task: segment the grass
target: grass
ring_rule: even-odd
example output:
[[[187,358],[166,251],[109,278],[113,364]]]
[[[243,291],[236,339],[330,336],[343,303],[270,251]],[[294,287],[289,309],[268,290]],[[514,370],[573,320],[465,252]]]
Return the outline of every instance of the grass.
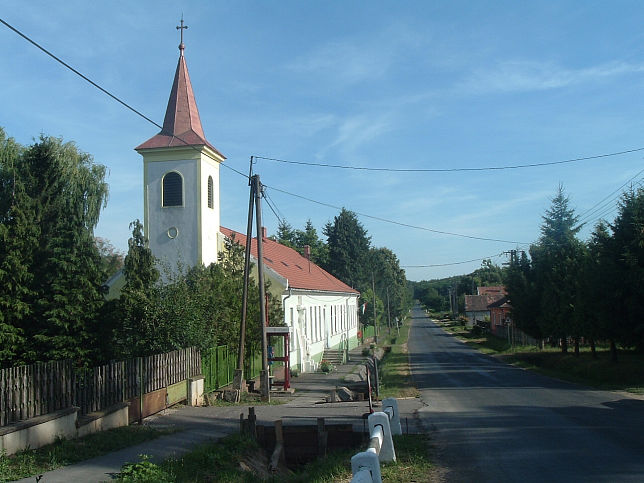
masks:
[[[143,458],[141,462],[125,465],[118,481],[129,482],[192,482],[213,481],[235,483],[262,481],[286,483],[302,483],[349,482],[351,478],[350,457],[360,450],[350,453],[336,452],[300,467],[295,471],[272,476],[263,471],[258,472],[248,471],[256,461],[255,467],[265,467],[264,463],[265,455],[254,440],[236,433],[215,443],[204,444],[180,458],[171,458],[156,466]],[[394,482],[427,481],[429,472],[434,468],[428,458],[428,438],[424,435],[402,435],[393,437],[398,462],[381,465],[383,481]]]
[[[222,399],[215,398],[214,394],[210,393],[205,395],[206,402],[208,406],[221,407],[248,405],[258,406],[269,405],[280,405],[288,402],[292,399],[283,396],[271,397],[270,401],[262,401],[260,394],[248,393],[243,393],[241,394],[239,403],[229,402]]]
[[[419,392],[413,382],[409,365],[409,359],[407,345],[411,320],[406,318],[400,329],[400,333],[398,336],[395,332],[385,340],[385,346],[392,347],[385,355],[380,365],[380,398],[394,397],[398,398],[407,397],[419,397]]]
[[[440,323],[444,329],[458,337],[468,345],[482,352],[495,356],[508,363],[561,379],[606,390],[621,390],[644,395],[644,355],[631,351],[619,351],[618,362],[611,362],[608,348],[603,347],[597,348],[597,357],[593,358],[589,348],[582,346],[579,356],[575,356],[570,349],[567,354],[562,353],[558,347],[547,347],[541,350],[535,346],[510,346],[507,340],[488,334],[474,334],[456,322]]]
[[[44,473],[60,467],[72,464],[159,437],[177,431],[173,429],[156,429],[145,426],[128,426],[92,434],[82,438],[70,439],[59,439],[55,443],[36,449],[27,449],[10,456],[0,454],[0,481],[10,481]]]

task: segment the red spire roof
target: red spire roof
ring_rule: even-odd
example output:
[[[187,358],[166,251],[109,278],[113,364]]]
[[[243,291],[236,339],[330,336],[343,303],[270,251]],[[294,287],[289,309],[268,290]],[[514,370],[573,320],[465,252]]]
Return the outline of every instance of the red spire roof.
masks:
[[[183,42],[180,46],[180,55],[167,107],[162,130],[156,135],[137,147],[136,150],[167,147],[202,145],[207,146],[218,154],[225,158],[219,151],[206,140],[203,130],[183,51]]]
[[[263,264],[288,280],[289,287],[297,289],[359,294],[357,290],[353,289],[301,255],[295,250],[268,238],[263,238]],[[245,247],[246,239],[245,235],[221,226],[220,232],[230,239],[233,235],[236,241]],[[257,259],[257,241],[254,237],[251,242],[251,252],[254,258]]]

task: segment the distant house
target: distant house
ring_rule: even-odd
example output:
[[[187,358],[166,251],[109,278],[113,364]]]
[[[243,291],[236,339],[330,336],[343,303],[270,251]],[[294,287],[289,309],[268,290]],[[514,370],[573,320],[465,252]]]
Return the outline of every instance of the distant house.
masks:
[[[490,330],[495,335],[505,337],[506,335],[506,327],[513,324],[510,315],[511,307],[507,295],[488,305],[488,308],[490,312]]]
[[[360,293],[336,278],[293,249],[268,238],[263,232],[263,262],[265,278],[271,281],[270,289],[273,294],[281,297],[284,311],[284,324],[289,327],[290,337],[290,352],[291,366],[305,372],[315,370],[322,359],[325,349],[336,349],[353,348],[358,345],[358,300]],[[228,238],[233,238],[243,246],[246,242],[246,235],[221,227],[220,232]],[[255,265],[257,262],[257,241],[254,237],[251,243],[251,256]]]
[[[477,295],[465,295],[465,311],[467,319],[467,327],[473,327],[477,322],[483,322],[487,316],[487,318],[491,318],[490,309],[487,307],[491,304],[504,297],[506,293],[504,286],[489,286],[487,287],[477,287]]]

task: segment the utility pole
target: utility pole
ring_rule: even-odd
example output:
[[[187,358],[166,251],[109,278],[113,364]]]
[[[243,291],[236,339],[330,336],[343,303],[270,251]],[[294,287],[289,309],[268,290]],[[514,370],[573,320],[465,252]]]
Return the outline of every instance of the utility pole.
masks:
[[[376,344],[378,343],[378,339],[379,333],[376,315],[376,303],[375,284],[374,275],[372,271],[372,283],[373,303],[374,325],[374,340]]]
[[[389,290],[389,286],[386,287],[387,304],[388,322],[388,326],[389,334],[391,334],[391,324],[390,309]]]
[[[250,195],[247,227],[245,253],[244,276],[242,296],[242,309],[238,352],[237,367],[234,374],[233,383],[233,390],[241,391],[244,381],[243,370],[245,343],[245,339],[247,312],[248,289],[249,279],[252,232],[253,210],[255,198],[255,184],[249,181],[250,189]],[[251,168],[252,166],[252,157],[251,159]]]
[[[254,175],[252,181],[254,184],[257,233],[257,245],[259,298],[260,310],[260,323],[262,339],[262,369],[260,372],[260,389],[262,401],[270,401],[270,392],[267,353],[266,315],[265,296],[264,274],[263,265],[263,233],[261,204],[262,186],[258,175]]]

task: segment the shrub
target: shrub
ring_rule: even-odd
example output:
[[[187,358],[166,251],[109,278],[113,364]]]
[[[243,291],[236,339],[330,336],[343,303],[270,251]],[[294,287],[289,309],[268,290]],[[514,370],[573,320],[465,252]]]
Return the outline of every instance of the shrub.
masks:
[[[329,361],[323,360],[320,364],[320,370],[325,373],[328,373],[332,371],[333,370],[333,366]]]

